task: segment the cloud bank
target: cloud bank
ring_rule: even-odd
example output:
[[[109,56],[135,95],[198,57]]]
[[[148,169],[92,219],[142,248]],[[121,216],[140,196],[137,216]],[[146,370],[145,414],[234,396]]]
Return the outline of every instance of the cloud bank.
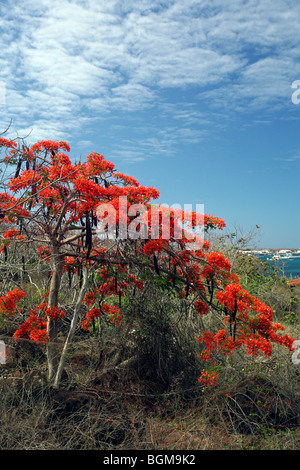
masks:
[[[69,138],[83,132],[102,119],[109,119],[122,113],[131,119],[139,113],[152,110],[169,120],[172,137],[167,137],[158,126],[147,140],[142,138],[141,150],[137,150],[132,160],[141,159],[144,149],[155,149],[158,144],[154,136],[161,140],[163,148],[171,148],[175,139],[191,143],[200,141],[217,115],[255,112],[259,110],[271,114],[279,110],[285,110],[288,119],[291,93],[291,83],[300,76],[300,51],[298,47],[300,36],[300,3],[292,0],[248,0],[233,0],[226,2],[219,0],[160,0],[151,1],[113,0],[104,3],[97,0],[21,0],[0,2],[0,79],[6,86],[6,103],[0,107],[0,124],[3,129],[12,118],[14,128],[20,135],[31,132],[32,139],[53,138]],[[133,149],[128,143],[128,151]]]

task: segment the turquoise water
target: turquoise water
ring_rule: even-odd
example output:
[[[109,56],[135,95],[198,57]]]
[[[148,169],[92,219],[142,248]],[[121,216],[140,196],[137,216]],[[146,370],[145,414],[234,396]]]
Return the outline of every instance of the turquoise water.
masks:
[[[292,279],[296,278],[300,278],[300,256],[299,254],[295,254],[290,258],[286,259],[282,258],[278,260],[274,261],[273,258],[270,262],[271,266],[275,266],[280,270],[280,274]],[[265,261],[265,260],[269,261],[270,255],[259,255],[260,259]]]

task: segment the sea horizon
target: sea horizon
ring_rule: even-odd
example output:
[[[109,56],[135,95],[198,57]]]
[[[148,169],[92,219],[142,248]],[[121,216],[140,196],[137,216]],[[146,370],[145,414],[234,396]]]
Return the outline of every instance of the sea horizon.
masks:
[[[268,252],[260,253],[256,250],[251,251],[254,255],[259,257],[263,261],[270,261],[268,262],[279,269],[281,275],[289,279],[300,278],[300,249],[283,249],[281,248],[277,250],[273,249],[269,249]],[[261,250],[266,250],[265,248]]]

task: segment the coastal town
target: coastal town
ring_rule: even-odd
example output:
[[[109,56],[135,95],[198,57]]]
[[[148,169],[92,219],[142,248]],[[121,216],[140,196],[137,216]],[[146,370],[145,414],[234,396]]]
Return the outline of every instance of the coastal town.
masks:
[[[273,258],[284,259],[290,258],[296,256],[300,256],[300,249],[271,249],[262,248],[260,249],[248,249],[242,250],[247,253],[251,254],[263,256],[265,255],[269,255]]]

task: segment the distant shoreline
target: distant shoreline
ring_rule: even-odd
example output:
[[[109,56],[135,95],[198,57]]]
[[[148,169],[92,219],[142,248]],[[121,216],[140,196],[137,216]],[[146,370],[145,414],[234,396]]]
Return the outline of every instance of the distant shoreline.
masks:
[[[257,254],[280,253],[284,254],[287,253],[295,253],[300,254],[300,248],[260,248],[258,249],[244,249],[241,251],[245,252]]]
[[[290,279],[296,279],[300,278],[300,249],[285,249],[281,248],[279,249],[261,249],[243,250],[243,253],[246,255],[255,257],[264,261],[268,261],[280,263],[278,266],[282,272],[283,276]]]

